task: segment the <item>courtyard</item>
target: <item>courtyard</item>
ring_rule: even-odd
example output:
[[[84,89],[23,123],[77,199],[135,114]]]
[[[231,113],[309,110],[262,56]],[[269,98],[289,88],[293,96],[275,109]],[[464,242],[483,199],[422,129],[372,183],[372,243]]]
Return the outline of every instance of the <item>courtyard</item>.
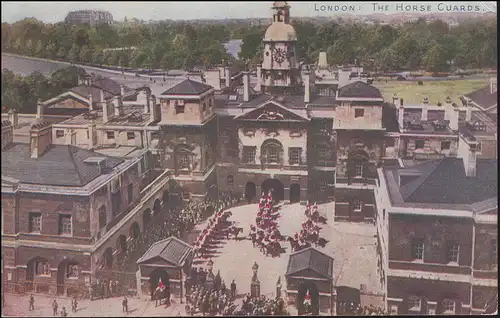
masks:
[[[374,225],[361,223],[333,222],[334,203],[318,205],[319,214],[328,219],[327,224],[323,225],[319,235],[329,241],[325,248],[317,248],[334,258],[333,277],[335,286],[347,286],[359,289],[361,284],[366,285],[366,293],[372,295],[382,295],[382,288],[377,271],[376,238],[376,229]],[[277,257],[265,256],[257,247],[253,247],[251,240],[247,239],[250,224],[254,223],[258,204],[250,204],[229,209],[233,213],[229,220],[234,222],[235,226],[243,228],[243,233],[239,235],[240,240],[224,239],[220,244],[212,259],[214,263],[214,274],[220,269],[220,275],[228,287],[234,278],[237,286],[237,294],[241,296],[250,292],[250,283],[253,273],[251,268],[255,261],[259,266],[258,275],[261,285],[261,294],[273,298],[276,292],[276,282],[280,276],[283,292],[287,288],[284,275],[291,250],[288,242],[282,242],[282,246],[286,248],[286,252]],[[71,302],[69,298],[58,297],[59,310],[65,306],[69,316],[80,317],[111,317],[124,316],[121,305],[122,298],[118,297],[92,301],[79,300],[79,310],[75,313],[71,313]],[[5,306],[2,311],[2,316],[52,316],[51,303],[55,297],[35,295],[35,311],[28,311],[28,295],[21,295],[6,294],[5,299]],[[178,298],[173,298],[171,307],[160,306],[156,307],[154,303],[143,298],[133,297],[128,302],[131,316],[186,316],[184,305]],[[282,205],[278,222],[281,235],[291,236],[300,230],[302,222],[306,220],[304,213],[305,207],[297,203],[288,205]],[[381,297],[377,296],[367,301],[383,308]],[[208,259],[195,260],[195,266],[206,266]],[[295,308],[288,308],[291,314],[295,313]],[[206,224],[201,223],[197,228],[204,228]],[[241,297],[235,301],[237,305],[241,302]]]

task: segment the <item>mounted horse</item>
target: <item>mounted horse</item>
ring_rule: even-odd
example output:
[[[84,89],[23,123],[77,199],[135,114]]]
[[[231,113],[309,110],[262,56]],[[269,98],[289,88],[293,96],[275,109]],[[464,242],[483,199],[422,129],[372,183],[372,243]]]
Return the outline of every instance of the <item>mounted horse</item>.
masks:
[[[165,300],[165,304],[169,304],[170,292],[168,289],[169,288],[166,288],[162,290],[160,289],[156,289],[153,294],[153,299],[155,302],[155,307],[157,307],[159,302],[159,305],[162,305],[162,300]]]
[[[236,240],[238,239],[238,235],[243,232],[243,228],[239,227],[237,227],[231,226],[228,230],[228,235],[234,236],[235,241]]]

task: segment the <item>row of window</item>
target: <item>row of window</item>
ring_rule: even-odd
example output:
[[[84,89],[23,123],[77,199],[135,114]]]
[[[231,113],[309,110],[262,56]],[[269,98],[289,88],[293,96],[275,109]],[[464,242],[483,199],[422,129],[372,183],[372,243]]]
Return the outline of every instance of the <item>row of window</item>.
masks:
[[[60,214],[58,222],[58,235],[72,235],[72,216],[70,215]],[[29,215],[29,233],[41,233],[42,229],[42,213],[30,212]]]
[[[38,260],[33,263],[33,273],[37,276],[50,276],[50,269],[49,262],[42,260]],[[76,264],[68,264],[66,268],[66,277],[69,278],[74,278],[78,277],[78,265]]]
[[[266,163],[279,163],[279,158],[281,150],[281,147],[275,146],[269,146],[264,149],[264,158]],[[297,165],[302,163],[301,158],[302,152],[302,148],[298,147],[289,147],[289,165]],[[244,146],[243,151],[243,161],[246,163],[255,163],[256,151],[256,146]],[[320,159],[327,160],[331,155],[331,150],[324,148],[320,148],[318,151],[318,155]]]
[[[425,140],[415,140],[415,149],[424,149],[425,145]],[[441,141],[441,150],[450,150],[451,146],[451,141]]]
[[[416,239],[412,241],[412,259],[419,260],[423,261],[424,259],[425,244],[423,239]],[[460,244],[453,242],[449,242],[447,246],[447,258],[448,262],[454,263],[458,264],[459,260],[460,250]]]
[[[115,132],[113,131],[107,131],[106,134],[106,136],[108,140],[113,139],[115,139]],[[64,130],[56,130],[56,138],[63,138],[65,134]],[[135,132],[127,132],[127,140],[134,140],[135,138]],[[87,131],[87,138],[90,138],[89,131]]]
[[[176,113],[177,114],[181,114],[185,113],[185,104],[183,100],[178,100],[180,101],[173,101]],[[213,105],[213,103],[212,99],[209,99],[208,102],[208,109],[212,109]],[[203,102],[202,106],[202,110],[204,113],[207,109],[207,103],[205,102]]]
[[[121,199],[121,195],[119,189],[112,197],[112,207],[113,215],[116,215],[120,208]],[[99,229],[101,229],[105,227],[107,223],[107,217],[106,208],[104,205],[99,208],[98,212],[99,216]],[[133,183],[130,183],[127,188],[127,191],[128,201],[130,205],[133,201]]]
[[[410,296],[408,299],[408,311],[411,312],[416,312],[420,313],[422,309],[422,298],[417,296]],[[454,300],[448,299],[444,299],[442,302],[442,313],[445,314],[455,314],[456,307],[456,303]]]

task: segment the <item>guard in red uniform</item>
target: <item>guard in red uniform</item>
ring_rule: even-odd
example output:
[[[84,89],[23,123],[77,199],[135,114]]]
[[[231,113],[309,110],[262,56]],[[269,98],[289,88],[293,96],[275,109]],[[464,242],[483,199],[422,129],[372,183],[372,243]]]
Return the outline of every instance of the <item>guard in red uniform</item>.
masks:
[[[298,238],[298,234],[296,231],[294,234],[294,238],[297,242]]]

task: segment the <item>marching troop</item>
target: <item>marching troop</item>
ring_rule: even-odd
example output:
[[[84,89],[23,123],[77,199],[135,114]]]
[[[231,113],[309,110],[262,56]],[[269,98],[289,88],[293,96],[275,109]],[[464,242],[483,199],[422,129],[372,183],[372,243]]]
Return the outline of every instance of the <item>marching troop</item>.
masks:
[[[298,251],[309,247],[313,244],[316,246],[324,247],[327,242],[325,239],[320,237],[320,233],[321,227],[317,224],[320,222],[325,222],[325,219],[319,215],[318,208],[316,203],[311,207],[308,202],[304,213],[306,214],[307,220],[301,224],[301,228],[300,232],[295,232],[293,238],[288,238],[289,241],[292,247],[292,251]]]
[[[208,246],[213,238],[215,233],[217,233],[227,222],[228,217],[231,215],[231,211],[225,211],[221,208],[215,215],[208,220],[207,226],[200,234],[194,244],[194,249],[195,255],[201,256],[203,257],[207,250]]]

